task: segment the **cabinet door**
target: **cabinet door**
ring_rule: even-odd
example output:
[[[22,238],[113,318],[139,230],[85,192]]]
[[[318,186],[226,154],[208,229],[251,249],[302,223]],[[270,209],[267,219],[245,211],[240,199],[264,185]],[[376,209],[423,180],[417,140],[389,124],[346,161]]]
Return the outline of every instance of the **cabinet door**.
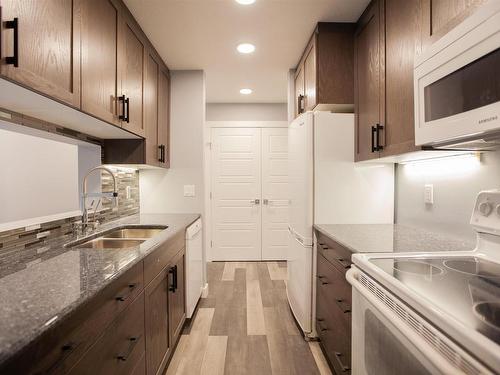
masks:
[[[414,58],[421,50],[421,39],[422,23],[421,0],[408,0],[404,2],[397,0],[385,0],[385,50],[386,54],[385,69],[385,143],[381,156],[388,156],[417,150],[414,139],[414,91],[413,80]]]
[[[170,168],[170,157],[169,159],[170,151],[170,79],[167,71],[161,71],[159,77],[158,107],[158,141],[159,147],[162,147],[160,157],[160,166],[166,168]]]
[[[428,46],[443,36],[449,31],[460,23],[473,13],[479,6],[488,0],[422,0],[423,26],[423,41],[425,46]]]
[[[299,107],[305,105],[304,101],[305,93],[304,70],[304,66],[300,65],[296,73],[295,80],[295,118],[302,113],[304,108]]]
[[[148,165],[158,166],[160,153],[158,147],[158,82],[159,68],[158,64],[149,53],[146,56],[146,69],[145,92],[145,103],[144,107],[145,111],[145,137],[146,139],[145,158]]]
[[[317,79],[316,50],[315,35],[312,40],[311,47],[304,61],[304,77],[305,99],[305,111],[313,110],[317,103]]]
[[[118,9],[113,0],[87,0],[83,2],[82,11],[82,75],[81,79],[82,101],[82,110],[110,123],[119,123],[118,117],[116,113],[117,101],[117,30],[119,15]]]
[[[175,258],[172,262],[173,265],[170,269],[172,276],[171,288],[169,288],[169,305],[170,331],[171,343],[174,344],[180,334],[186,317],[185,300],[185,280],[184,276],[185,264],[185,252],[183,249]]]
[[[124,15],[121,30],[119,37],[119,65],[121,88],[118,112],[122,117],[122,126],[126,129],[138,135],[143,136],[145,135],[143,108],[144,95],[145,45],[139,36],[139,32],[135,23]],[[125,99],[126,103],[121,102]]]
[[[1,0],[1,32],[2,36],[1,45],[1,56],[13,58],[17,56],[17,62],[7,64],[5,57],[1,63],[1,74],[23,85],[76,107],[80,107],[80,0]],[[17,26],[5,23],[17,19]],[[17,44],[17,54],[13,49]]]
[[[168,358],[170,348],[169,333],[169,314],[168,299],[169,275],[166,269],[156,276],[145,289],[145,325],[146,347],[146,366],[148,375],[155,375],[160,367],[164,366]]]
[[[372,137],[376,138],[372,132],[372,128],[378,124],[383,125],[384,103],[384,55],[383,28],[384,22],[382,18],[383,0],[375,0],[369,6],[358,22],[358,26],[355,37],[355,97],[356,139],[355,156],[356,161],[376,158],[380,155],[378,151],[372,151]],[[381,133],[380,138],[381,144],[383,139]]]

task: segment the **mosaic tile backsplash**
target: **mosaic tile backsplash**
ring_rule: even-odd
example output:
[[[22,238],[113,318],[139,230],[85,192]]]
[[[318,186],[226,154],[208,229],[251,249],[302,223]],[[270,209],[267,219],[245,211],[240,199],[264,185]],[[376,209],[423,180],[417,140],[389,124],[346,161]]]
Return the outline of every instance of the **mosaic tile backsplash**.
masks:
[[[42,246],[50,241],[63,236],[71,236],[73,232],[73,223],[80,221],[82,216],[78,216],[40,224],[39,228],[33,229],[24,227],[3,232],[0,232],[0,268],[6,265],[19,264],[20,269],[57,255],[50,251],[50,246]],[[139,213],[140,202],[139,191],[139,171],[130,169],[113,169],[117,182],[118,194],[117,205],[113,206],[112,202],[103,199],[101,209],[96,215],[96,219],[103,222]],[[113,185],[111,177],[105,173],[101,174],[101,187],[103,192],[112,191]],[[64,252],[66,249],[59,249],[58,253]],[[127,186],[130,190],[127,200]]]

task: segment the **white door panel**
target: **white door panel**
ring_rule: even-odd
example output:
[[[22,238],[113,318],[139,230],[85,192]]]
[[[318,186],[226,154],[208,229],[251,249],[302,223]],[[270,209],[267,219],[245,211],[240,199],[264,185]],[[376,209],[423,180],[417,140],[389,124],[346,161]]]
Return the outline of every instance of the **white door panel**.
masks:
[[[214,260],[261,260],[261,205],[254,202],[261,199],[261,134],[260,129],[244,128],[213,128],[212,133],[212,201],[212,244]]]
[[[289,208],[288,199],[288,129],[284,128],[266,128],[262,130],[262,200],[262,259],[267,260],[285,260],[288,246],[287,234],[288,232],[288,212]]]

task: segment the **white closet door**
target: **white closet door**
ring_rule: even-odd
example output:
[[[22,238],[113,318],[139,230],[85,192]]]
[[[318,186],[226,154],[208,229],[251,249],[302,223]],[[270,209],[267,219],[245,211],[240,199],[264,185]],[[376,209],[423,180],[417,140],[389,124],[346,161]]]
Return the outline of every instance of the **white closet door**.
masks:
[[[261,129],[249,128],[213,128],[212,133],[212,253],[214,260],[261,260]]]
[[[287,189],[288,185],[288,128],[264,128],[262,131],[262,199],[262,260],[285,260],[288,246],[288,213],[289,209]]]

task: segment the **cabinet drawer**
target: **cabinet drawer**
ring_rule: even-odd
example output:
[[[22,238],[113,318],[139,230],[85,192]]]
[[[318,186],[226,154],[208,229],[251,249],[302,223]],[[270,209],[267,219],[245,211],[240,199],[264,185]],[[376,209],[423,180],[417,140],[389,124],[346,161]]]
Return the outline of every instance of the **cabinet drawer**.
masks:
[[[78,309],[70,318],[65,320],[42,336],[14,358],[2,371],[9,373],[38,374],[64,374],[75,364],[92,345],[102,333],[122,311],[124,311],[143,289],[143,265],[141,261],[133,267],[90,300],[87,304]]]
[[[316,232],[318,239],[317,245],[318,253],[322,255],[332,264],[338,269],[345,273],[350,267],[352,263],[351,259],[352,253],[350,250],[332,240],[319,232]]]
[[[352,288],[345,278],[345,274],[333,267],[322,255],[318,255],[317,272],[317,290],[322,292],[327,300],[326,302],[330,305],[339,308],[344,314],[351,313],[352,296]]]
[[[317,262],[317,305],[316,328],[324,350],[331,364],[335,369],[337,373],[349,373],[351,353],[351,316],[352,290],[350,285],[345,278],[345,273],[335,267],[322,255],[318,253]]]
[[[185,232],[181,231],[174,237],[161,245],[152,253],[145,258],[144,263],[144,280],[146,286],[168,265],[171,260],[179,251],[185,247]]]
[[[351,326],[350,313],[347,321],[344,315],[339,309],[319,301],[325,301],[325,297],[322,292],[318,292],[318,299],[316,325],[321,344],[331,365],[333,366],[337,374],[350,374],[351,360]]]
[[[124,375],[133,373],[140,364],[143,359],[145,351],[144,324],[144,293],[141,294],[117,319],[90,350],[84,356],[70,372],[72,375],[83,374],[119,374]]]

